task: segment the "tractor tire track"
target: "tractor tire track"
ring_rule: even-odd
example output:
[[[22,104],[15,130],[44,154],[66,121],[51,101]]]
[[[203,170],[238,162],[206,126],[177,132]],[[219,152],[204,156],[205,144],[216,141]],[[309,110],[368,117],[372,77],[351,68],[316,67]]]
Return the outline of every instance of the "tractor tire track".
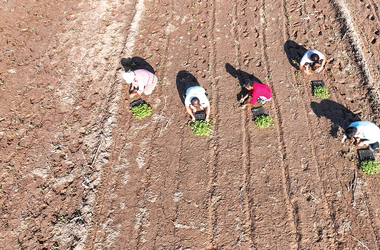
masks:
[[[254,225],[252,221],[252,217],[251,210],[249,202],[250,196],[250,189],[249,184],[251,175],[251,171],[250,150],[251,152],[249,132],[248,130],[249,122],[247,119],[247,108],[241,112],[242,145],[243,152],[242,157],[242,166],[244,170],[244,174],[243,176],[244,182],[240,192],[242,193],[243,197],[242,201],[244,206],[246,224],[244,225],[246,234],[249,240],[249,244],[255,248],[253,237],[254,237]],[[242,26],[239,19],[245,8],[247,1],[236,1],[233,7],[233,16],[234,27],[231,31],[231,35],[235,38],[235,47],[236,55],[235,64],[236,68],[240,69],[242,63],[241,61],[242,55],[240,47],[241,47],[241,40],[240,31]]]
[[[213,246],[217,249],[251,249],[254,247],[251,237],[251,224],[247,209],[248,204],[245,187],[248,155],[242,149],[243,142],[248,139],[242,137],[245,132],[238,130],[230,130],[235,127],[241,128],[242,115],[236,107],[231,105],[235,97],[235,93],[240,92],[237,88],[238,84],[235,79],[231,82],[224,79],[231,79],[230,76],[226,71],[226,63],[235,64],[236,56],[238,56],[237,43],[235,35],[236,21],[236,8],[237,0],[226,4],[215,0],[215,23],[214,27],[215,53],[212,57],[215,57],[215,78],[213,82],[217,92],[218,98],[216,119],[217,123],[218,143],[215,162],[216,166],[214,194],[211,205],[213,206],[216,220],[213,229]],[[245,163],[241,163],[242,158]]]
[[[310,172],[301,167],[313,164],[301,156],[307,155],[311,145],[307,142],[311,139],[308,130],[302,130],[302,128],[308,128],[307,116],[306,112],[302,112],[303,107],[303,103],[299,98],[293,86],[285,83],[286,72],[271,71],[271,64],[288,65],[283,56],[279,57],[272,53],[271,47],[279,47],[285,43],[284,36],[287,36],[284,25],[287,22],[282,19],[286,18],[283,9],[284,3],[267,3],[263,1],[263,13],[264,24],[268,27],[264,29],[264,35],[269,38],[264,40],[266,44],[264,49],[269,60],[268,65],[268,79],[274,82],[279,82],[281,85],[272,84],[272,92],[281,92],[281,95],[273,95],[281,104],[279,111],[280,116],[284,116],[287,118],[282,120],[284,125],[282,134],[293,135],[284,137],[283,143],[285,146],[284,162],[289,176],[288,183],[290,201],[295,212],[297,235],[297,240],[300,248],[304,248],[311,243],[320,248],[329,248],[335,245],[334,241],[329,237],[333,229],[331,218],[324,210],[328,206],[325,200],[321,199],[323,193],[320,186],[314,181],[315,175],[318,176],[318,170],[314,163]],[[269,13],[274,9],[281,9],[283,14],[273,18]],[[313,217],[308,217],[307,214],[313,214]],[[281,32],[275,31],[277,27]],[[277,43],[282,40],[284,43]],[[282,75],[278,78],[277,74]],[[319,220],[315,220],[317,216]]]
[[[278,120],[276,107],[272,107],[268,113],[273,117],[274,114],[275,128],[259,129],[251,122],[245,112],[245,126],[250,126],[247,132],[250,147],[248,151],[250,161],[249,170],[246,177],[246,186],[249,203],[248,207],[251,218],[251,232],[254,244],[257,249],[270,248],[286,248],[288,249],[297,247],[296,238],[296,230],[292,217],[292,213],[281,208],[288,205],[286,199],[287,194],[283,191],[283,183],[278,183],[275,176],[283,176],[282,168],[277,167],[282,164],[283,156],[276,145],[278,138]],[[242,0],[237,12],[239,21],[237,23],[238,30],[239,54],[236,59],[240,64],[240,69],[247,73],[252,74],[260,80],[265,83],[269,73],[266,69],[265,54],[262,29],[259,11],[262,5],[261,3],[248,3]],[[251,22],[250,17],[253,17],[256,25],[248,29],[247,24]],[[271,155],[270,160],[263,155]],[[268,213],[268,211],[276,211],[276,213]],[[276,103],[275,92],[273,98]],[[268,103],[264,106],[268,109]]]

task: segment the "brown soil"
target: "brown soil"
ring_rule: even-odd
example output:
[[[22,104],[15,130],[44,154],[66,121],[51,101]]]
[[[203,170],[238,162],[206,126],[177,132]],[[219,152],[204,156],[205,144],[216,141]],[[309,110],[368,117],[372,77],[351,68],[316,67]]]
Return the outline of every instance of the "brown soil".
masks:
[[[355,146],[340,143],[341,134],[348,121],[357,118],[378,122],[379,114],[378,81],[380,74],[380,12],[375,1],[280,0],[274,1],[159,0],[61,1],[56,0],[18,1],[7,0],[0,3],[1,22],[0,91],[0,249],[380,249],[380,222],[379,177],[367,176],[359,169]],[[153,108],[152,116],[137,121],[129,110],[130,99],[120,63],[122,57],[141,57],[153,68],[160,81],[152,95],[143,97]],[[188,119],[178,91],[192,75],[207,91],[215,122],[211,136],[196,138],[188,126]],[[250,74],[273,89],[273,98],[264,108],[274,120],[274,126],[261,130],[254,126],[250,109],[239,109],[235,96],[241,91],[236,69],[244,76]],[[287,56],[289,45],[298,45],[307,49],[315,48],[327,55],[328,63],[320,74],[302,75]],[[323,100],[312,97],[310,80],[323,80],[331,93],[329,99]]]

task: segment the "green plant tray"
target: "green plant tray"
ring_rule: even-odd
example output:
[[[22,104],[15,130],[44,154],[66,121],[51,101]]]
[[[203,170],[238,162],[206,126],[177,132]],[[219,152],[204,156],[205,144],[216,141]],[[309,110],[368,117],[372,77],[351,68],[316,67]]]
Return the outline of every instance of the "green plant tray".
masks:
[[[147,104],[145,101],[140,98],[140,99],[134,101],[130,103],[130,108],[144,104]]]
[[[312,82],[312,90],[316,87],[325,87],[325,83],[321,80],[315,80],[310,82]]]
[[[206,119],[206,115],[205,111],[199,111],[195,113],[194,116],[194,117],[196,121],[200,120],[204,120]]]
[[[321,80],[314,80],[310,82],[312,83],[311,86],[311,92],[313,96],[314,94],[314,88],[319,87],[325,87],[325,83]]]
[[[252,108],[251,110],[253,114],[253,120],[257,117],[263,115],[268,116],[268,115],[264,109],[263,107],[259,107],[257,108]]]
[[[370,149],[357,149],[360,162],[365,161],[372,160],[370,161],[375,161],[375,157],[373,153]]]

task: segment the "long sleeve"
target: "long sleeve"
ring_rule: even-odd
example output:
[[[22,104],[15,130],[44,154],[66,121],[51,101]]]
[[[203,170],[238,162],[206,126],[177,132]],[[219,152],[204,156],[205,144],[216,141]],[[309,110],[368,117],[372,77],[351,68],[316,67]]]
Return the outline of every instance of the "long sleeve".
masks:
[[[255,90],[253,90],[252,96],[252,100],[250,102],[251,105],[255,104],[258,98],[259,98],[259,93],[260,95],[259,91]]]
[[[144,92],[145,84],[144,85],[143,81],[139,80],[138,83],[139,88],[137,92],[138,94],[142,94]]]

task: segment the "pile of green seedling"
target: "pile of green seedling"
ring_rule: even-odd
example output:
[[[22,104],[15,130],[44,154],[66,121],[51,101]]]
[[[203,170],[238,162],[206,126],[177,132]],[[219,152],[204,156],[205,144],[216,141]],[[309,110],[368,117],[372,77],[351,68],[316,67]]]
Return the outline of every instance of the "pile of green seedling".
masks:
[[[147,116],[151,115],[152,111],[152,109],[149,105],[145,104],[142,104],[131,108],[131,110],[133,114],[136,118],[141,119]]]
[[[254,120],[254,123],[261,129],[269,127],[273,125],[274,123],[272,118],[271,118],[267,115],[259,115],[261,116],[257,116]]]
[[[318,86],[314,87],[313,91],[313,95],[318,98],[327,99],[329,97],[329,93],[328,89],[324,86]]]
[[[361,170],[365,173],[369,175],[371,174],[378,173],[380,170],[378,161],[368,160],[366,161],[362,161],[361,164]]]
[[[212,130],[211,129],[210,123],[202,120],[198,120],[200,121],[195,121],[190,124],[192,125],[190,125],[195,136],[209,136]]]

